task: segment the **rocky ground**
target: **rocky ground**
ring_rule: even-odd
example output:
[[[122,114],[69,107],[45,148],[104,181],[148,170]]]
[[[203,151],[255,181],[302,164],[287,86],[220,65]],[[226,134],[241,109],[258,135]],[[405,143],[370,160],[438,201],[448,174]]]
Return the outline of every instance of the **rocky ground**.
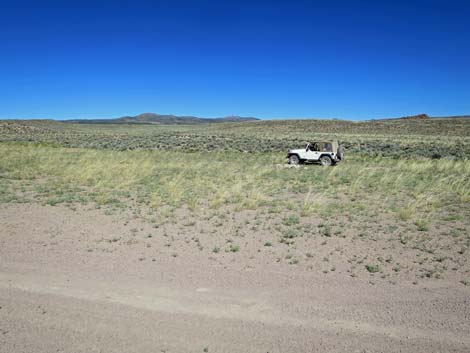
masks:
[[[308,266],[294,264],[287,261],[274,261],[276,249],[245,238],[227,243],[224,238],[224,225],[200,236],[191,220],[170,229],[156,229],[140,220],[123,214],[106,215],[104,211],[90,208],[69,209],[61,206],[19,205],[9,204],[0,207],[0,352],[272,352],[463,352],[470,351],[470,288],[449,276],[413,282],[404,276],[391,281],[363,270],[359,276],[351,276],[338,257],[331,257],[328,267],[336,266],[338,270],[325,272],[316,269],[317,261]],[[177,239],[177,229],[183,229],[181,239]]]

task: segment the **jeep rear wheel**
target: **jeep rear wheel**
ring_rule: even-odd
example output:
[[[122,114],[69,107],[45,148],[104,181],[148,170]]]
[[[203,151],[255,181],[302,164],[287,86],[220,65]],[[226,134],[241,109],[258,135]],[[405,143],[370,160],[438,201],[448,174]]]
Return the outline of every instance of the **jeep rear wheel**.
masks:
[[[331,157],[327,156],[322,156],[320,159],[321,164],[324,166],[330,166],[332,165],[332,161]]]
[[[300,162],[299,157],[296,155],[293,155],[289,156],[289,164],[292,165],[298,165]]]

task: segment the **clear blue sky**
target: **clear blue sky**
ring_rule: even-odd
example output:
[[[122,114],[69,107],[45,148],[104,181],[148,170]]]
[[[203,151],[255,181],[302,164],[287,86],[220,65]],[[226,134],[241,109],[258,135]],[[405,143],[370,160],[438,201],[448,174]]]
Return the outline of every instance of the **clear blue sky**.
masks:
[[[107,118],[150,112],[211,117],[231,115],[254,116],[264,118],[319,117],[358,119],[389,117],[421,113],[437,116],[470,114],[470,1],[435,0],[357,1],[125,1],[47,1],[0,0],[0,118]]]

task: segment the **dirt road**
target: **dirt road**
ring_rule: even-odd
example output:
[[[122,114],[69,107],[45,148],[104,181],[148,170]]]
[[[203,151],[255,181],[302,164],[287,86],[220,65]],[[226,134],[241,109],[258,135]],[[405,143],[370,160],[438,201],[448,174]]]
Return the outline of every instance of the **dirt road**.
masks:
[[[334,273],[324,277],[316,272],[296,271],[295,266],[281,266],[263,263],[262,257],[249,266],[239,264],[237,256],[219,260],[202,256],[196,247],[193,252],[179,250],[176,257],[172,255],[174,250],[159,250],[145,242],[119,246],[117,241],[101,241],[123,234],[125,227],[120,216],[105,216],[99,211],[74,211],[59,207],[22,205],[0,207],[0,352],[272,352],[470,352],[470,289],[453,281],[435,280],[417,284],[381,282],[373,285],[362,279],[352,278],[343,273]],[[155,252],[149,257],[149,249]]]

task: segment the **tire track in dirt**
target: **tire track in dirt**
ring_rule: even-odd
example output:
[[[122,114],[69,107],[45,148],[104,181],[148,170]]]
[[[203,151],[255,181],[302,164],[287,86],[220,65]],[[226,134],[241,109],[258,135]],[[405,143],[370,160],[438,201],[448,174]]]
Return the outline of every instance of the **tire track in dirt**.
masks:
[[[104,302],[118,304],[145,310],[168,313],[194,315],[208,318],[256,322],[278,327],[287,326],[332,333],[344,331],[354,335],[365,336],[381,336],[396,340],[407,339],[433,341],[437,343],[461,346],[470,349],[470,337],[456,334],[450,331],[440,331],[399,326],[381,326],[367,322],[338,319],[332,320],[318,316],[307,319],[298,317],[293,313],[283,311],[256,293],[249,297],[242,294],[233,293],[229,295],[223,294],[209,288],[198,288],[193,291],[154,286],[142,283],[116,282],[105,282],[91,278],[83,279],[65,279],[51,274],[47,277],[42,275],[6,272],[0,272],[0,288],[19,290],[32,293],[65,297],[94,302]],[[322,309],[328,312],[328,306]],[[319,307],[323,306],[318,302]]]

